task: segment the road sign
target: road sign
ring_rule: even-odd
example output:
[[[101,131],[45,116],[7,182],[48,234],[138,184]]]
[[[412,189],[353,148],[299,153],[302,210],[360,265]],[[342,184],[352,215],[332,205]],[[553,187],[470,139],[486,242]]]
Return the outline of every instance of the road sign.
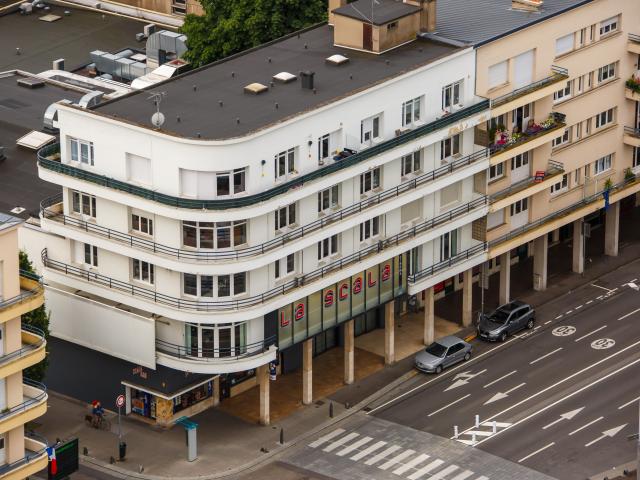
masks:
[[[122,408],[124,406],[125,402],[125,396],[121,394],[122,395],[118,395],[116,399],[116,405],[118,408]]]

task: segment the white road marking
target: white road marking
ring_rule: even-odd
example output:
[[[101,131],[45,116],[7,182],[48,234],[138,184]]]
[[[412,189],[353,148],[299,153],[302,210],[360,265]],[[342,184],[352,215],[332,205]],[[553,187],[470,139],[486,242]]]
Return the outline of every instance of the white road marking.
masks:
[[[577,331],[576,327],[569,325],[563,325],[557,327],[552,330],[552,334],[555,336],[568,336],[572,335]]]
[[[494,380],[483,386],[483,388],[486,388],[508,377],[518,372],[515,370],[501,377]]]
[[[546,325],[552,322],[551,321],[551,320],[548,321],[543,324]]]
[[[560,347],[555,350],[544,355],[530,362],[530,365],[532,365],[560,351],[564,348]]]
[[[612,339],[608,338],[602,338],[596,340],[591,343],[591,348],[599,350],[608,349],[614,346],[616,342]]]
[[[339,428],[323,436],[318,439],[310,444],[309,443],[309,447],[314,448],[315,448],[332,439],[341,434],[345,432],[345,430],[340,428]]]
[[[336,455],[340,457],[344,456],[361,447],[372,440],[374,439],[371,437],[366,436],[337,452]]]
[[[624,319],[638,312],[640,312],[640,308],[626,314],[619,318],[618,319],[619,321]]]
[[[566,315],[568,315],[572,313],[574,311],[572,310],[568,310],[566,313]]]
[[[509,394],[527,384],[525,383],[520,383],[522,384],[516,386],[505,392],[499,392],[497,393],[492,397],[483,404],[486,405],[502,399],[508,397]]]
[[[497,413],[485,421],[490,421],[498,417],[505,416],[506,413],[518,407],[524,403],[543,394],[552,389],[593,368],[639,345],[640,341],[638,341],[613,353],[606,357],[597,361],[590,365],[539,391],[531,394],[526,398]],[[589,388],[611,377],[640,362],[640,359],[637,359],[599,378],[575,391],[568,394],[535,412],[517,421],[507,428],[498,432],[490,438],[494,438],[499,434],[504,432],[522,423]],[[483,438],[478,444],[488,440]]]
[[[366,461],[365,460],[365,465],[369,465],[367,466],[373,465],[386,457],[396,451],[401,449],[401,447],[396,445],[392,445],[392,446],[377,454],[373,457]]]
[[[604,431],[600,437],[598,437],[585,445],[585,447],[588,447],[607,437],[611,438],[613,437],[622,430],[629,424],[626,423],[620,426]]]
[[[635,278],[631,280],[629,281],[631,282],[635,282],[639,279]]]
[[[594,424],[603,419],[605,418],[601,416],[601,417],[598,418],[592,421],[573,431],[569,433],[569,436],[571,436],[580,431]]]
[[[349,458],[352,459],[350,460],[357,461],[374,452],[378,450],[388,443],[384,441],[379,441],[374,444],[368,447],[356,454]]]
[[[555,442],[552,442],[547,445],[541,448],[522,458],[517,463],[521,463],[526,460],[543,451],[555,445]]]
[[[634,403],[639,401],[640,399],[640,397],[638,397],[618,407],[618,410],[620,410]]]
[[[577,342],[597,332],[602,330],[607,327],[607,325],[603,325],[603,326],[584,335],[583,336],[576,339],[575,342]]]
[[[555,319],[557,319],[555,320],[562,318],[563,316],[563,314],[558,315]]]
[[[353,433],[350,433],[338,440],[329,444],[329,445],[322,450],[325,452],[330,452],[336,449],[351,440],[359,436],[360,434],[355,432],[351,432]]]
[[[452,480],[465,480],[469,477],[473,475],[474,473],[473,471],[465,470],[465,471],[460,473],[451,479]]]
[[[378,468],[382,470],[386,470],[395,464],[399,463],[406,458],[416,453],[414,450],[408,449],[397,455],[378,467]]]
[[[439,409],[427,415],[430,417],[453,405],[465,399],[471,395],[472,394],[468,394],[464,396],[463,396]]]
[[[595,298],[598,300],[601,300],[603,297],[603,295],[601,295]]]
[[[412,474],[407,478],[410,480],[417,480],[433,470],[443,464],[444,462],[440,460],[436,460],[423,467]],[[429,480],[441,480],[450,473],[451,473],[458,469],[459,467],[455,465],[450,465],[437,473],[429,477]]]
[[[470,380],[483,373],[487,372],[487,368],[481,371],[476,373],[475,374],[469,371],[458,373],[453,379],[455,382],[444,390],[445,392],[467,384]]]
[[[545,430],[558,423],[564,420],[570,420],[575,417],[578,413],[584,409],[584,407],[581,407],[581,408],[573,410],[569,412],[560,415],[560,418],[550,423],[541,429]]]
[[[591,286],[602,289],[610,293],[611,292],[615,291],[615,288],[614,290],[606,288],[607,287],[600,286],[592,283]]]
[[[414,392],[426,386],[439,379],[441,377],[435,377],[430,380],[407,391],[368,411],[366,414],[370,415],[377,411]],[[494,351],[507,345],[516,340],[514,337],[482,353],[473,357],[473,361],[477,362],[478,359],[493,352]],[[448,373],[452,372],[469,365],[469,362],[465,363],[460,363],[458,366],[448,369]]]
[[[586,305],[588,305],[592,303],[594,301],[592,300],[588,300],[586,303]]]
[[[408,471],[412,469],[416,466],[430,457],[430,455],[426,454],[421,454],[411,460],[398,468],[392,471],[392,473],[397,475],[401,475]]]
[[[580,305],[576,307],[575,306],[575,310],[577,310],[583,307],[582,303],[581,305]]]

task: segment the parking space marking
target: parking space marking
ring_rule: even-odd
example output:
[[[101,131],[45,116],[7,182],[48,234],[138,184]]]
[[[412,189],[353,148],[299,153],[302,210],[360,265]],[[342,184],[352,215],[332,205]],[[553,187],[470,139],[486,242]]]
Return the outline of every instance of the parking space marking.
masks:
[[[640,397],[638,397],[618,407],[618,410],[620,410],[626,407],[639,401],[640,399]]]
[[[518,460],[518,463],[521,463],[526,460],[543,451],[555,445],[555,442],[552,442],[547,445]]]
[[[603,326],[584,335],[583,336],[576,339],[575,342],[577,342],[597,332],[602,330],[607,327],[607,325],[603,325]]]
[[[571,436],[588,427],[605,418],[602,416],[592,421],[573,431],[569,433],[569,436]]]
[[[560,347],[555,350],[544,355],[530,362],[530,365],[532,365],[560,351],[564,348]]]

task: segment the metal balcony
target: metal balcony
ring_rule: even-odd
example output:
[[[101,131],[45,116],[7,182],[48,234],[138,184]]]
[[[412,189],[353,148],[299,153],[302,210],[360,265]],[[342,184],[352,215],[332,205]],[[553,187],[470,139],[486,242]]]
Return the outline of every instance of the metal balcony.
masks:
[[[20,293],[13,297],[0,301],[0,323],[10,320],[41,306],[44,302],[44,290],[41,278],[33,273],[22,270],[20,270]]]

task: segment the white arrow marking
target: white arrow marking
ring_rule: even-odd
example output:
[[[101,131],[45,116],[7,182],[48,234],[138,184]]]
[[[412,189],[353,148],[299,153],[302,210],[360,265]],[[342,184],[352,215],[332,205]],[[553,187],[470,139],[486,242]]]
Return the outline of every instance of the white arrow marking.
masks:
[[[445,389],[444,391],[448,391],[467,384],[470,380],[481,374],[486,372],[487,370],[485,369],[477,373],[473,374],[469,371],[458,373],[454,378],[454,383]]]
[[[628,425],[624,424],[617,427],[610,429],[601,433],[604,433],[599,437],[586,444],[585,443],[585,447],[588,447],[603,439],[608,437],[611,438],[613,437]]]
[[[630,283],[624,284],[637,291],[639,291],[640,290],[640,286],[633,282],[628,282]]]
[[[483,404],[486,405],[502,399],[506,398],[509,394],[527,384],[523,383],[503,393],[499,392],[492,397],[487,401]]]
[[[581,408],[574,410],[571,411],[560,415],[560,418],[543,427],[543,430],[547,429],[556,424],[564,420],[570,420],[575,417],[578,413],[584,409],[586,407],[581,407]]]

